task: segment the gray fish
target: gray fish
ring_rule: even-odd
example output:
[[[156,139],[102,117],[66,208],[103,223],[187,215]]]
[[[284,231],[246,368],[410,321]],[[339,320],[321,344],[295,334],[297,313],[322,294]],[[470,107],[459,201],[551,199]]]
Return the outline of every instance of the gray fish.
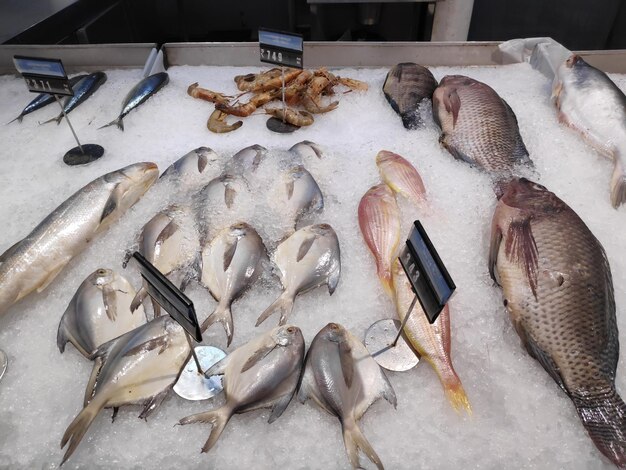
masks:
[[[517,332],[530,356],[536,359],[572,401],[584,426],[597,448],[618,467],[626,469],[626,405],[614,387],[619,354],[619,338],[612,275],[606,254],[600,243],[576,213],[554,194],[544,187],[522,178],[509,183],[495,210],[492,223],[489,269],[492,276],[503,288],[505,298],[504,303]]]
[[[11,247],[0,256],[0,315],[16,302],[34,291],[41,292],[50,284],[69,262],[72,258],[80,253],[88,246],[90,241],[116,221],[133,205],[141,198],[158,177],[158,167],[153,163],[137,163],[107,174],[93,181],[78,191],[64,202],[43,220],[31,233]]]
[[[292,146],[289,151],[297,155],[304,160],[306,158],[313,157],[317,157],[318,159],[322,159],[323,153],[319,145],[311,141],[305,140]]]
[[[278,299],[261,314],[256,323],[257,327],[276,311],[280,313],[279,325],[283,325],[292,311],[296,296],[327,283],[330,296],[334,293],[340,278],[341,272],[340,247],[336,233],[329,224],[319,224],[305,227],[297,231],[285,240],[279,244],[272,258],[279,271],[280,280],[283,287],[283,292]]]
[[[279,204],[280,213],[284,218],[289,220],[293,227],[295,227],[300,218],[308,214],[321,212],[324,206],[323,196],[317,183],[311,174],[302,166],[294,166],[283,172],[281,176],[277,181],[278,200],[274,199],[274,194],[269,193],[272,200],[271,204]]]
[[[225,169],[225,172],[234,174],[247,175],[255,172],[267,152],[266,148],[257,144],[255,144],[242,149],[236,153],[228,162]]]
[[[615,209],[626,201],[626,96],[604,72],[590,65],[577,55],[572,55],[558,68],[553,89],[553,97],[558,111],[559,121],[578,131],[594,148],[614,161],[614,169],[610,184],[612,205]]]
[[[359,428],[358,421],[372,404],[382,396],[396,408],[397,402],[395,392],[381,368],[370,355],[362,343],[340,324],[328,323],[314,338],[307,353],[304,371],[297,395],[299,401],[303,403],[310,398],[322,409],[337,417],[341,421],[344,443],[351,463],[354,468],[361,468],[359,460],[359,448],[381,470],[383,465],[378,456]]]
[[[100,128],[116,125],[120,130],[124,131],[123,118],[132,111],[155,94],[169,82],[169,75],[165,72],[160,72],[145,78],[138,83],[129,91],[124,100],[122,106],[122,110],[116,119],[105,125]]]
[[[100,268],[91,274],[83,281],[74,295],[60,321],[57,336],[57,344],[61,353],[63,353],[67,342],[71,342],[84,357],[90,358],[101,345],[130,331],[145,323],[145,314],[142,307],[136,314],[131,313],[130,307],[135,291],[130,283],[122,276],[109,269]]]
[[[533,165],[520,134],[516,117],[509,105],[488,85],[465,76],[454,75],[443,77],[433,96],[433,117],[443,131],[439,142],[456,158],[477,166],[499,178],[510,178],[513,174],[516,166],[522,164]]]
[[[299,328],[294,326],[281,326],[273,329],[255,338],[238,348],[206,372],[205,376],[224,375],[223,383],[226,403],[220,408],[186,417],[180,420],[179,424],[184,425],[192,423],[208,423],[212,425],[211,433],[201,452],[207,452],[214,446],[233,414],[265,408],[272,408],[268,423],[272,423],[282,415],[294,395],[301,372],[305,346],[304,339]]]
[[[199,147],[189,152],[174,162],[165,170],[161,176],[162,179],[175,178],[182,185],[194,185],[200,183],[207,183],[211,178],[215,176],[212,171],[218,166],[220,158],[218,154],[208,147]]]
[[[430,71],[426,67],[413,63],[400,63],[390,69],[383,85],[383,91],[387,100],[395,112],[401,117],[404,127],[408,129],[416,129],[423,126],[423,122],[420,115],[420,107],[424,100],[431,100],[434,92],[438,85],[436,80]]]
[[[68,114],[94,94],[107,79],[107,75],[103,72],[94,72],[84,77],[73,86],[74,96],[67,96],[63,102],[65,114]],[[55,121],[58,125],[65,116],[61,112],[58,116],[42,123],[43,124]]]
[[[7,124],[9,124],[15,121],[22,122],[24,116],[44,107],[56,100],[54,94],[45,93],[41,93],[25,107],[22,111],[19,116],[18,116]],[[83,78],[87,76],[86,74],[81,74],[68,79],[72,88]]]
[[[84,407],[68,427],[61,441],[61,448],[68,446],[62,461],[61,465],[69,458],[100,411],[105,408],[114,408],[114,418],[118,408],[127,405],[143,405],[144,409],[139,417],[145,419],[161,404],[176,381],[190,355],[190,348],[183,329],[168,316],[161,316],[101,346],[94,355],[94,366],[85,392]]]
[[[227,347],[231,343],[233,335],[233,325],[231,305],[247,288],[255,282],[260,273],[262,260],[267,257],[265,247],[262,240],[256,231],[246,223],[237,223],[223,230],[204,249],[202,255],[202,283],[209,288],[212,295],[219,303],[216,308],[203,323],[202,327],[204,331],[213,323],[218,322],[222,324],[227,334]]]

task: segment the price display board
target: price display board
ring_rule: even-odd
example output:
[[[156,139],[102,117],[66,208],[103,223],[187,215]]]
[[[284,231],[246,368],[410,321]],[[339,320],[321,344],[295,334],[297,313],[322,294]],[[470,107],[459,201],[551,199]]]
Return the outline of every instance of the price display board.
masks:
[[[73,96],[74,94],[61,60],[57,59],[40,58],[15,55],[14,60],[15,67],[25,80],[28,88],[31,92]]]
[[[301,69],[303,68],[303,36],[295,33],[277,31],[266,29],[259,29],[259,34],[260,58],[261,62]]]

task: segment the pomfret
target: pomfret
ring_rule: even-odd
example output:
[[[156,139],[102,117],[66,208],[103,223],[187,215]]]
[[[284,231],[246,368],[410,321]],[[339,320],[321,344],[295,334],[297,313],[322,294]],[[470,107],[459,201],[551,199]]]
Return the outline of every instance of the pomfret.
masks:
[[[209,288],[212,295],[219,303],[216,308],[203,323],[202,327],[204,331],[213,323],[218,322],[222,324],[227,334],[227,346],[231,344],[233,333],[233,325],[231,305],[244,291],[256,281],[262,268],[261,264],[263,259],[267,257],[265,247],[262,240],[256,231],[246,223],[237,223],[223,230],[205,248],[202,253],[202,283]]]
[[[320,160],[323,156],[323,153],[319,145],[311,141],[305,140],[292,146],[289,150],[291,152],[303,159],[303,160],[310,157],[316,157]]]
[[[310,173],[302,166],[298,165],[290,168],[283,172],[280,177],[276,182],[275,193],[270,193],[271,204],[279,204],[280,212],[281,216],[289,220],[290,228],[295,228],[300,218],[312,213],[318,213],[322,211],[324,206],[324,202],[322,193],[316,181]],[[278,202],[275,198],[277,194]]]
[[[257,327],[276,311],[280,313],[279,325],[283,325],[292,311],[296,296],[327,283],[330,296],[334,293],[340,278],[341,272],[340,247],[336,233],[329,224],[319,224],[305,227],[299,230],[280,243],[273,255],[272,260],[278,268],[283,291],[279,298],[260,315],[256,323]]]
[[[578,131],[594,148],[614,161],[614,169],[610,185],[611,191],[611,202],[615,209],[626,201],[626,96],[605,73],[588,64],[579,55],[572,55],[558,68],[553,87],[553,98],[558,111],[559,121]]]
[[[133,287],[124,277],[109,269],[101,268],[92,273],[83,281],[74,295],[60,321],[57,336],[57,345],[63,354],[67,341],[71,342],[84,357],[90,358],[101,345],[130,331],[145,323],[145,314],[142,308],[133,314],[130,309],[130,305],[135,293]]]
[[[301,372],[305,348],[304,339],[299,328],[294,326],[279,326],[255,338],[235,350],[205,373],[207,377],[215,375],[224,375],[223,383],[226,403],[219,409],[194,415],[181,419],[179,424],[183,425],[193,423],[208,423],[212,425],[211,433],[201,452],[206,452],[214,446],[233,414],[264,408],[272,408],[268,423],[272,423],[281,416],[294,395]]]
[[[383,465],[378,456],[359,428],[358,421],[372,404],[382,396],[396,408],[397,402],[395,392],[381,368],[370,355],[362,343],[340,324],[329,323],[315,336],[307,353],[304,372],[298,392],[298,400],[303,403],[310,398],[322,409],[337,417],[341,423],[345,447],[353,468],[361,468],[358,454],[360,449],[379,469],[383,469]]]
[[[208,147],[199,147],[189,152],[170,165],[162,174],[160,178],[175,178],[178,183],[186,186],[201,183],[208,183],[214,175],[214,171],[219,164],[220,158],[218,154]]]
[[[603,247],[576,213],[564,202],[544,187],[522,178],[509,183],[497,206],[493,217],[489,267],[491,275],[503,288],[506,307],[516,330],[530,356],[536,359],[572,401],[584,426],[597,448],[617,466],[626,468],[626,405],[615,389],[615,377],[619,354],[619,341],[613,285],[610,267]]]
[[[153,163],[137,163],[107,174],[93,181],[75,193],[44,219],[31,233],[11,247],[0,256],[0,314],[4,313],[14,303],[34,291],[41,292],[51,283],[73,257],[82,252],[88,245],[91,240],[119,219],[127,209],[137,202],[155,181],[158,176],[158,167]]]
[[[245,176],[255,172],[265,156],[267,149],[261,145],[255,144],[242,149],[235,154],[233,156],[226,164],[225,172],[228,173]]]
[[[98,90],[100,86],[106,82],[108,76],[103,72],[94,72],[84,77],[73,86],[74,96],[67,96],[63,102],[65,114],[68,114],[86,100]],[[63,113],[61,113],[56,117],[44,122],[43,124],[55,121],[58,125],[64,117]]]

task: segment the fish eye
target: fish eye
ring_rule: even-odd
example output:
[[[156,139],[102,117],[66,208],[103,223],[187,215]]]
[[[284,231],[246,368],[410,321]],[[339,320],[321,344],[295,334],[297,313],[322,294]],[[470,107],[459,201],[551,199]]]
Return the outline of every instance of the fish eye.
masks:
[[[96,272],[100,275],[106,275],[107,273],[108,272],[104,269],[100,269]]]
[[[338,328],[339,327],[335,324],[333,322],[330,326],[331,329],[333,330],[337,330]]]
[[[293,327],[288,327],[287,330],[288,333],[293,333],[295,332],[295,328]]]

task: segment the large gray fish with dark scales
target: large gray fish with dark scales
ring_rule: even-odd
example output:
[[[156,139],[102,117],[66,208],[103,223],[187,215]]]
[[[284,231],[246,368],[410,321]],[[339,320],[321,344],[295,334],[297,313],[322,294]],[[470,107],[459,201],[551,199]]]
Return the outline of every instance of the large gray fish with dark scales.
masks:
[[[116,119],[105,125],[99,129],[115,125],[124,132],[123,118],[133,110],[138,107],[165,86],[169,81],[169,75],[165,72],[159,72],[143,79],[138,83],[129,91],[124,100],[122,106],[122,110]]]
[[[83,251],[95,237],[115,222],[133,205],[137,202],[156,180],[159,172],[156,163],[137,163],[104,175],[91,182],[70,197],[51,213],[28,235],[0,255],[0,315],[16,302],[34,291],[41,292],[48,286],[74,257]]]
[[[559,121],[578,131],[594,148],[614,161],[614,169],[610,184],[611,202],[615,209],[626,201],[626,96],[604,72],[590,65],[577,55],[572,55],[558,68],[553,87],[553,96],[558,112]]]
[[[224,375],[223,383],[226,402],[222,407],[214,410],[189,416],[180,420],[179,424],[183,425],[193,423],[208,423],[212,425],[211,433],[201,452],[207,452],[214,446],[229,420],[233,415],[264,408],[272,408],[268,423],[272,423],[282,415],[294,395],[302,369],[305,347],[304,339],[299,328],[294,326],[279,326],[257,337],[240,347],[209,369],[205,374],[208,377],[215,375]]]
[[[338,418],[341,422],[344,444],[353,468],[360,468],[359,449],[381,470],[383,465],[380,459],[359,428],[358,421],[374,402],[383,397],[396,408],[397,402],[395,392],[384,373],[361,342],[342,326],[336,323],[329,323],[315,336],[307,353],[304,371],[297,395],[299,401],[303,403],[308,399],[312,399],[322,409]]]
[[[95,72],[85,76],[75,84],[72,88],[74,92],[74,96],[69,96],[62,102],[65,114],[68,114],[94,94],[107,79],[107,75],[103,72]],[[42,123],[43,124],[56,121],[57,125],[60,123],[64,116],[61,112],[58,116]]]
[[[518,165],[532,165],[527,150],[520,134],[516,116],[508,104],[488,85],[465,76],[454,75],[443,78],[433,95],[433,117],[442,130],[440,142],[454,157],[476,166],[489,173],[502,179],[510,178]]]
[[[506,306],[514,326],[529,354],[538,361],[572,401],[584,426],[597,448],[617,466],[626,468],[626,406],[615,389],[615,377],[619,354],[619,344],[612,277],[606,253],[600,243],[574,211],[555,195],[544,187],[522,178],[509,183],[497,206],[493,217],[489,267],[491,275],[503,288]]]
[[[438,85],[436,80],[430,71],[426,68],[420,65],[413,63],[400,63],[390,69],[383,85],[383,91],[387,100],[396,113],[401,117],[404,127],[408,129],[416,129],[420,127],[424,124],[420,115],[420,107],[423,101],[432,99],[433,94]]]

